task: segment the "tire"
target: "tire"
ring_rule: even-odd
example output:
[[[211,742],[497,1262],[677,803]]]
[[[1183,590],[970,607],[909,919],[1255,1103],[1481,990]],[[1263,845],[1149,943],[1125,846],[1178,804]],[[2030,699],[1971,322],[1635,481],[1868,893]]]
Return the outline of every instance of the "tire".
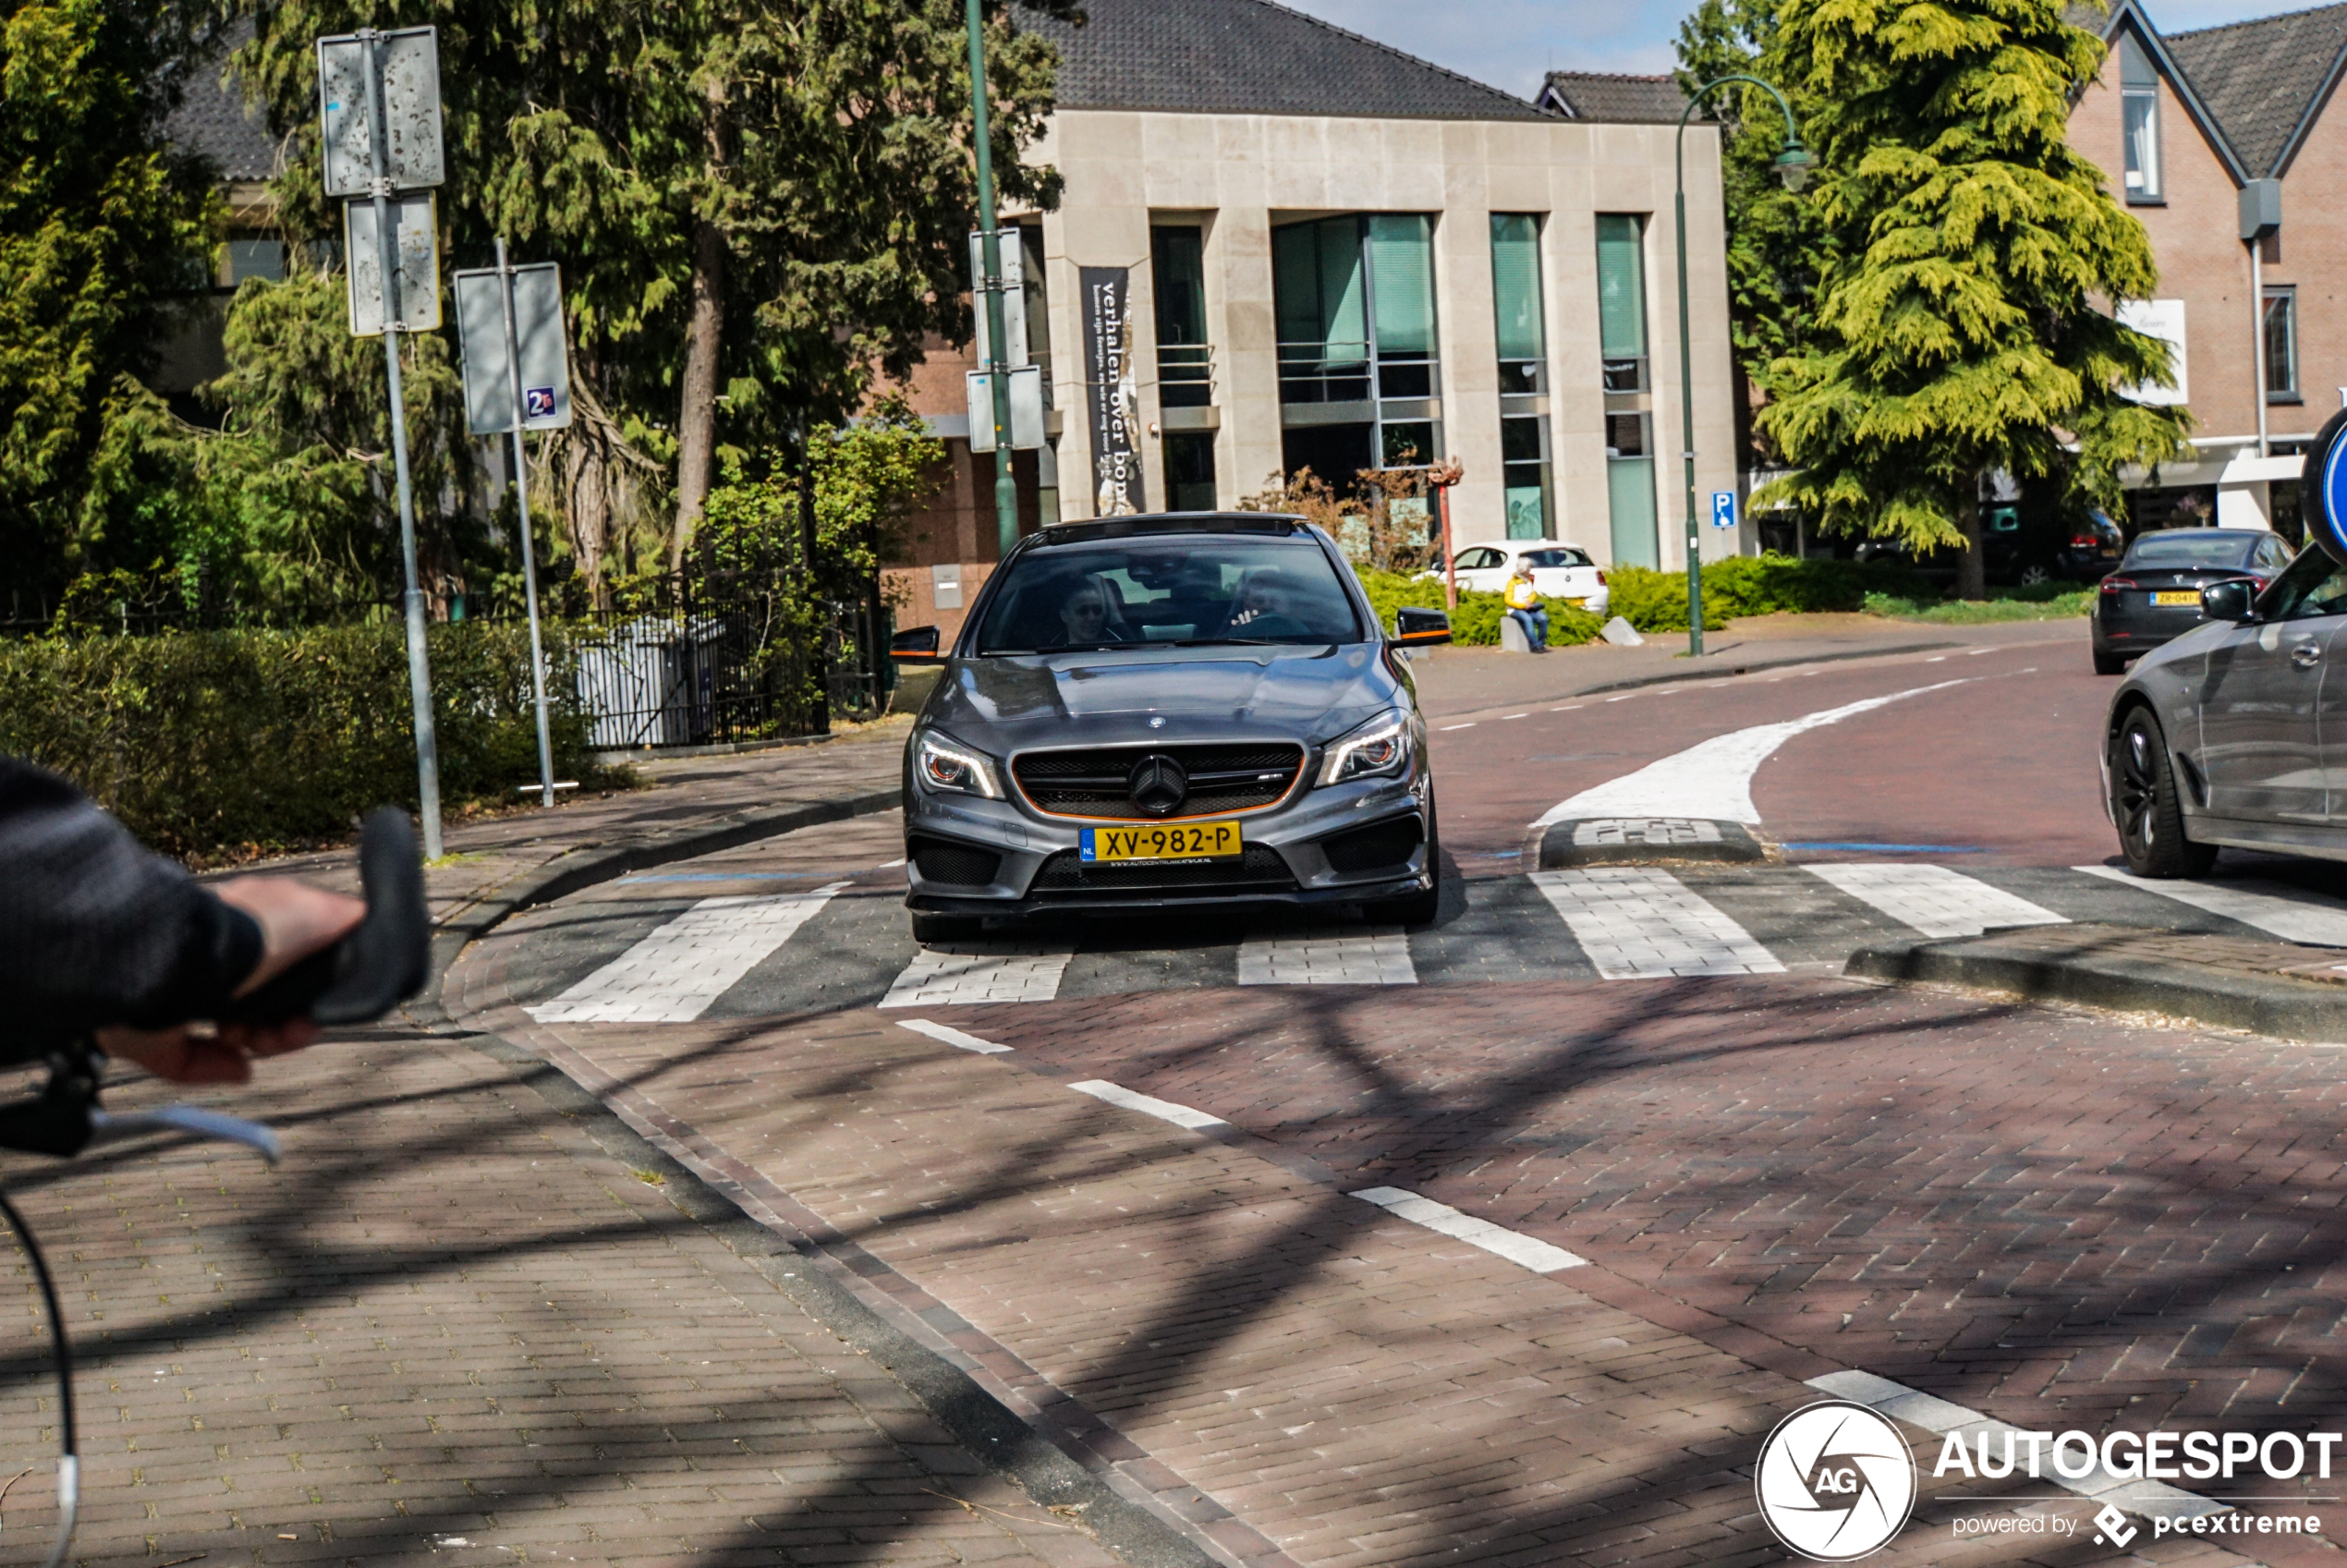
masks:
[[[2130,872],[2139,877],[2157,879],[2195,878],[2207,875],[2217,857],[2216,847],[2192,843],[2185,832],[2176,775],[2159,727],[2149,710],[2139,706],[2129,712],[2113,742],[2110,762],[2110,808]]]
[[[2095,673],[2098,675],[2112,676],[2123,674],[2127,663],[2126,656],[2095,650],[2092,655]]]
[[[2017,579],[2021,586],[2030,587],[2053,581],[2054,575],[2051,569],[2040,564],[2033,564],[2022,567]]]
[[[910,916],[911,935],[918,945],[928,946],[947,942],[973,940],[981,935],[982,920],[979,917],[913,912]]]

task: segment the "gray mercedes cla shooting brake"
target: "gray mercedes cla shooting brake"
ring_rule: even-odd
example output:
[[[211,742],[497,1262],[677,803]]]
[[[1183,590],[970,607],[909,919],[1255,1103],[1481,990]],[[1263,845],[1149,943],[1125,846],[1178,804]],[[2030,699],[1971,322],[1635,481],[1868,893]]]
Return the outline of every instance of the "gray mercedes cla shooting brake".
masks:
[[[1209,906],[1360,905],[1379,923],[1425,923],[1435,917],[1440,876],[1436,804],[1406,645],[1450,640],[1441,612],[1405,610],[1389,636],[1330,540],[1299,517],[1246,513],[1147,516],[1052,526],[1021,542],[986,581],[952,648],[940,650],[930,628],[898,635],[895,655],[944,664],[906,745],[903,796],[913,935],[925,943],[975,936],[987,918],[1201,909]]]

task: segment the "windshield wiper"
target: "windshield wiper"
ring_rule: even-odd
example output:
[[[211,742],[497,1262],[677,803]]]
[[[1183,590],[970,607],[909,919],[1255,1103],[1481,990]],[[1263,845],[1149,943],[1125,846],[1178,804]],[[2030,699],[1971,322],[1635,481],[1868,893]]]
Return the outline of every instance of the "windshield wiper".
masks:
[[[1085,644],[1070,644],[1046,648],[991,648],[981,650],[981,656],[1036,656],[1081,651],[1111,650],[1157,645],[1126,640],[1123,641],[1106,641]]]
[[[1286,645],[1275,639],[1226,637],[1219,638],[1175,639],[1167,645],[1175,647],[1241,646],[1274,647]]]

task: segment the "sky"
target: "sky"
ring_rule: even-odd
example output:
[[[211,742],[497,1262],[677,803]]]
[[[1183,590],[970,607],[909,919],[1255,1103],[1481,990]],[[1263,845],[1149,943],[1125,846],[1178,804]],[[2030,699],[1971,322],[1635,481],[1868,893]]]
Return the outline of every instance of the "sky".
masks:
[[[1290,6],[1519,95],[1534,94],[1549,68],[1634,73],[1660,73],[1672,69],[1678,22],[1693,6],[1693,0],[1282,0]],[[2293,0],[2148,0],[2148,14],[2162,31],[2178,31],[2309,7]]]

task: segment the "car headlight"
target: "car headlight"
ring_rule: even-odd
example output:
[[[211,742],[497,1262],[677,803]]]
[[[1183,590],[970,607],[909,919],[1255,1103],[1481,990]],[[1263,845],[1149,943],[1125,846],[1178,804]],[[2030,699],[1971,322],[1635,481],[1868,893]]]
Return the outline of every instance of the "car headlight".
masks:
[[[931,791],[973,794],[991,800],[1004,797],[992,760],[983,754],[965,747],[936,732],[924,732],[915,742],[914,772],[920,782]]]
[[[1316,784],[1323,786],[1364,777],[1398,775],[1407,771],[1411,755],[1411,727],[1408,714],[1394,711],[1377,717],[1332,744],[1325,753]]]

